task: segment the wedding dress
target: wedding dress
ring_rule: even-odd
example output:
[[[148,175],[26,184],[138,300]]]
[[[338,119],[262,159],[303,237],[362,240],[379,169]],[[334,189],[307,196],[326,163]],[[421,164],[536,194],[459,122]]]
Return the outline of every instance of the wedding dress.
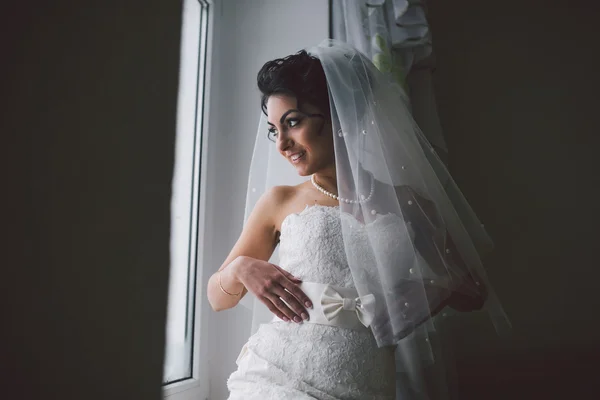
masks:
[[[295,323],[281,321],[276,317],[269,323],[262,325],[243,347],[237,361],[238,369],[232,373],[227,382],[230,393],[229,400],[301,399],[315,399],[324,400],[351,399],[390,400],[395,399],[395,367],[393,347],[378,348],[374,337],[369,329],[357,322],[357,329],[316,323],[323,315],[315,315],[323,310],[315,304],[315,310],[308,310],[312,322]],[[302,280],[304,285],[308,287],[310,282],[318,283],[315,287],[328,286],[342,288],[353,288],[353,279],[346,260],[340,218],[354,218],[333,207],[314,205],[297,214],[291,214],[282,221],[280,240],[280,266]],[[398,239],[392,231],[397,215],[377,215],[377,220],[365,225],[353,220],[357,236],[365,229],[380,231],[379,240],[388,241],[392,247],[393,241]],[[356,315],[345,307],[339,312],[346,317]],[[309,295],[314,304],[319,301]],[[355,249],[357,254],[361,254],[360,249]]]
[[[384,76],[366,56],[345,43],[328,40],[307,52],[319,61],[325,75],[334,144],[337,195],[344,200],[339,207],[312,206],[285,218],[281,230],[278,265],[302,279],[301,288],[315,304],[315,310],[309,310],[310,322],[288,323],[272,318],[265,306],[252,296],[246,296],[241,302],[252,314],[253,334],[238,356],[238,368],[228,379],[231,399],[395,399],[394,391],[403,399],[426,398],[429,386],[446,387],[444,325],[449,294],[465,300],[459,304],[464,311],[483,309],[499,333],[510,332],[510,323],[487,278],[480,258],[493,248],[490,237],[445,167],[413,119],[403,90]],[[295,185],[307,182],[269,140],[267,115],[262,111],[249,173],[245,222],[265,192],[278,185]],[[281,60],[272,60],[267,68],[277,70]],[[332,298],[337,299],[332,310],[325,310]],[[424,376],[425,369],[435,377]],[[317,71],[319,65],[308,63]]]

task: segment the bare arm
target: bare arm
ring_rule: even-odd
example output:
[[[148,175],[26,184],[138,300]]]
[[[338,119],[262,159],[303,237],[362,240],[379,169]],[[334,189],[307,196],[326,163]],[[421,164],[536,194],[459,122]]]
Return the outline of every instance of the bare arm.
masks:
[[[280,191],[273,189],[260,198],[250,216],[238,240],[217,272],[209,279],[207,291],[210,304],[216,312],[235,307],[248,291],[239,280],[239,274],[246,257],[259,260],[268,261],[277,245],[277,232],[275,226],[274,212],[277,208],[282,195]],[[242,293],[236,297],[223,293],[219,286],[218,279],[219,270],[221,272],[221,284],[228,293]]]
[[[278,234],[276,226],[278,210],[285,202],[290,191],[284,187],[275,187],[261,197],[256,205],[245,226],[240,237],[227,258],[217,272],[210,278],[207,291],[210,304],[216,312],[236,306],[244,295],[249,291],[268,307],[270,311],[284,321],[292,320],[298,322],[309,317],[305,307],[310,303],[309,299],[298,286],[302,281],[280,267],[268,262],[277,244]],[[233,294],[241,293],[234,296],[226,293],[219,287],[219,273],[221,284],[226,291]]]

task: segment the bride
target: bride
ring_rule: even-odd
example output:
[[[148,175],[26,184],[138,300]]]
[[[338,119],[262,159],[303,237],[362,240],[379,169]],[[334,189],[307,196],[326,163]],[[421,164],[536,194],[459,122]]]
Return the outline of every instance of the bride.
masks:
[[[262,94],[262,116],[250,170],[246,223],[235,246],[208,284],[208,299],[216,312],[237,306],[249,291],[255,303],[249,302],[256,316],[262,308],[269,316],[244,346],[236,362],[239,368],[228,378],[229,399],[396,399],[428,398],[419,372],[436,358],[433,343],[439,311],[451,309],[462,311],[487,310],[497,328],[505,317],[485,277],[479,257],[492,245],[481,224],[410,116],[404,92],[381,74],[367,58],[346,44],[329,40],[312,49],[265,63],[258,75],[258,86]]]

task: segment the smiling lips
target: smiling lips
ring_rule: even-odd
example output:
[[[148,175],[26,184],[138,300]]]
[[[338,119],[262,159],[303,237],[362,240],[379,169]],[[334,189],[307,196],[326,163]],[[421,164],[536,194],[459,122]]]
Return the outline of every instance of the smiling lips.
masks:
[[[301,152],[296,153],[292,155],[289,157],[292,162],[295,163],[299,161],[305,154],[305,151],[301,151]]]

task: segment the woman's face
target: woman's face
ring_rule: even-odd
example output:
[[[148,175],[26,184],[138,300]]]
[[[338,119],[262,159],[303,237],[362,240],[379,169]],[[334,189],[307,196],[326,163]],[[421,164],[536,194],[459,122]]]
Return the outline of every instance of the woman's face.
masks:
[[[306,176],[335,166],[333,138],[330,122],[322,111],[309,104],[302,104],[302,110],[298,109],[296,97],[284,95],[274,95],[269,97],[266,105],[269,128],[269,135],[275,142],[279,152],[295,167],[299,175]]]

